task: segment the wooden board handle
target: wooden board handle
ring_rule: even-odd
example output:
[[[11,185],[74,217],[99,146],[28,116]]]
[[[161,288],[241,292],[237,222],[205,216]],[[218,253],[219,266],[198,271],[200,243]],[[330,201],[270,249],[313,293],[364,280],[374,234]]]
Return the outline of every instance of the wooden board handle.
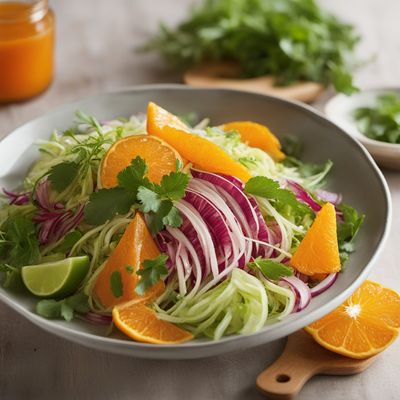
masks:
[[[308,380],[313,376],[319,372],[319,366],[312,360],[303,359],[303,356],[293,353],[284,352],[280,358],[272,365],[261,373],[257,379],[257,386],[261,391],[272,399],[280,399],[284,400],[289,399],[293,399],[300,391]]]
[[[362,360],[351,359],[331,352],[318,345],[305,331],[301,330],[289,336],[283,353],[273,364],[259,375],[256,382],[258,389],[271,399],[279,399],[284,400],[293,399],[299,392],[307,381],[316,374],[345,375],[360,373],[370,366],[375,360],[377,356]]]

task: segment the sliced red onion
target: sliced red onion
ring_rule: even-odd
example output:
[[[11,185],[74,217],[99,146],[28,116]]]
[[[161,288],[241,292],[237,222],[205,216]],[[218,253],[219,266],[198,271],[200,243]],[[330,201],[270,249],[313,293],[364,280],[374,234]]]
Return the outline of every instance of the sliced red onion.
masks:
[[[53,203],[50,198],[50,182],[47,180],[42,180],[37,186],[34,194],[39,210],[33,218],[39,228],[38,234],[38,238],[41,245],[45,245],[51,243],[56,242],[66,235],[70,231],[76,227],[82,221],[84,214],[84,204],[79,205],[75,211],[71,210],[66,210],[64,205],[59,202]]]
[[[225,177],[221,175],[216,174],[192,169],[191,172],[194,177],[209,182],[228,193],[238,204],[251,230],[254,234],[258,235],[259,228],[258,219],[256,214],[248,198],[244,192],[233,183]]]
[[[207,226],[211,234],[216,251],[217,254],[219,270],[221,270],[231,257],[233,252],[232,247],[231,233],[230,232],[227,224],[220,210],[204,196],[189,189],[187,189],[184,199],[196,209],[203,219]]]
[[[323,280],[315,286],[314,287],[310,289],[311,297],[315,297],[324,292],[332,286],[335,282],[338,277],[338,273],[336,272],[337,273],[332,273],[330,274]]]
[[[288,187],[293,191],[298,200],[304,203],[310,207],[313,211],[318,212],[323,207],[315,201],[312,197],[302,186],[295,182],[291,180],[287,180],[286,182]]]
[[[328,191],[322,189],[318,189],[317,188],[316,193],[319,199],[325,202],[329,202],[335,205],[337,205],[341,203],[342,199],[342,194],[340,193],[336,193]]]
[[[30,192],[14,193],[16,192],[9,191],[4,188],[3,187],[3,191],[6,196],[7,196],[9,200],[11,205],[16,205],[18,206],[23,205],[29,203],[30,197]]]
[[[280,279],[279,284],[283,285],[287,284],[294,293],[296,297],[295,303],[294,312],[298,312],[302,310],[307,307],[311,300],[311,292],[308,286],[302,281],[294,276],[289,277],[285,277]]]

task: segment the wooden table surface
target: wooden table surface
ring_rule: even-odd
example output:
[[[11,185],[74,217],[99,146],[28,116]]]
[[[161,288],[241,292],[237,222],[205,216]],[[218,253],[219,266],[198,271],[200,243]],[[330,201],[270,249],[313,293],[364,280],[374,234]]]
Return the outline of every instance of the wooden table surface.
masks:
[[[186,361],[148,361],[107,354],[85,348],[53,336],[28,322],[0,303],[0,399],[42,399],[111,399],[155,399],[261,399],[255,388],[255,378],[266,366],[266,360],[278,357],[284,343],[204,360]],[[133,49],[152,33],[161,19],[174,23],[184,15],[190,0],[86,0],[52,1],[57,18],[57,71],[53,85],[45,94],[29,102],[0,107],[0,138],[14,128],[57,105],[99,92],[130,85],[159,82],[179,82],[179,75],[165,69],[155,55],[137,55]],[[356,82],[363,87],[382,85],[397,85],[400,71],[400,0],[321,0],[322,4],[355,24],[364,38],[357,52],[365,59],[373,57],[373,61],[358,72]],[[398,341],[367,371],[360,375],[351,377],[315,377],[304,389],[297,399],[313,399],[335,400],[341,398],[351,400],[400,399],[400,341]],[[400,211],[396,206],[400,201],[400,173],[384,171],[391,189],[394,206],[393,225],[388,244],[370,277],[400,291],[400,270],[397,251],[400,241]]]

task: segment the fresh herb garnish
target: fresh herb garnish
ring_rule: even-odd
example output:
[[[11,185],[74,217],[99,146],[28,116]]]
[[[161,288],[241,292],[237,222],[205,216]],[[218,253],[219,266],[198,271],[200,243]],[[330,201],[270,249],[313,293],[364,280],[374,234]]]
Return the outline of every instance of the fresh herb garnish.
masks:
[[[164,276],[168,273],[168,268],[167,270],[166,263],[169,257],[165,254],[160,254],[157,258],[150,260],[144,260],[143,264],[143,268],[138,270],[136,273],[141,277],[135,289],[135,292],[140,295],[143,295],[147,289],[153,286]]]
[[[71,250],[74,245],[80,240],[83,235],[79,230],[75,230],[66,234],[64,238],[60,244],[55,248],[53,249],[53,253],[62,253],[66,254],[69,250]]]
[[[259,269],[263,274],[266,278],[273,280],[278,280],[284,276],[292,276],[294,272],[292,268],[283,264],[274,261],[269,259],[264,259],[258,256],[254,261],[247,264],[248,267],[254,269]]]
[[[110,287],[113,294],[116,298],[121,297],[123,294],[123,284],[121,276],[121,273],[118,271],[114,271],[110,276]]]
[[[353,112],[359,129],[363,134],[372,139],[384,142],[400,144],[400,97],[395,94],[385,94],[377,97],[375,105],[372,107],[362,107],[358,108]]]
[[[354,252],[354,245],[353,241],[359,230],[366,216],[358,214],[357,210],[350,206],[345,204],[341,204],[337,206],[338,210],[342,213],[342,221],[337,224],[337,232],[339,249],[340,253],[340,257],[342,266],[344,265],[348,258],[350,253]]]
[[[63,318],[67,321],[72,321],[75,312],[80,313],[84,313],[89,312],[90,308],[88,304],[88,296],[82,293],[78,293],[65,299],[60,300],[48,299],[39,301],[36,306],[36,310],[37,314],[49,319]]]
[[[118,214],[126,214],[132,206],[149,215],[149,227],[153,233],[158,233],[166,224],[177,228],[183,222],[179,212],[173,204],[173,202],[178,200],[184,196],[185,191],[189,178],[187,174],[180,172],[173,172],[163,177],[160,184],[154,184],[146,177],[147,171],[147,167],[145,161],[138,156],[132,162],[125,170],[118,174],[118,187],[110,189],[102,189],[92,194],[88,204],[85,209],[85,221],[92,225],[99,225],[109,220]]]
[[[6,273],[6,279],[3,286],[10,287],[20,287],[21,280],[20,275],[20,267],[27,265],[34,265],[40,259],[39,243],[37,236],[35,227],[30,217],[20,215],[16,215],[9,218],[2,228],[0,239],[0,258],[1,270]]]
[[[210,60],[226,60],[238,62],[245,76],[274,75],[279,85],[286,85],[299,80],[309,80],[327,84],[332,83],[338,91],[350,94],[357,90],[352,84],[350,57],[359,38],[355,33],[353,27],[342,22],[334,16],[322,10],[314,0],[282,0],[278,1],[264,0],[205,0],[203,4],[194,9],[189,18],[173,30],[162,24],[159,34],[145,46],[143,50],[154,50],[160,52],[168,62],[180,68],[192,66]]]
[[[75,162],[70,162],[66,161],[56,165],[51,168],[48,177],[53,187],[57,192],[61,192],[64,190],[74,181],[78,174],[79,170],[79,165]]]

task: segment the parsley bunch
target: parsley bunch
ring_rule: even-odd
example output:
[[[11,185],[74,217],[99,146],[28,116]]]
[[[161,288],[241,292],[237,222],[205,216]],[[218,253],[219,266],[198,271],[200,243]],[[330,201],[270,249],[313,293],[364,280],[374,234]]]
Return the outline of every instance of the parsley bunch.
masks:
[[[352,84],[351,67],[348,59],[359,39],[352,26],[342,22],[332,15],[322,10],[314,0],[205,0],[203,4],[193,10],[189,18],[174,30],[162,25],[157,36],[146,45],[144,50],[157,50],[172,64],[179,67],[188,67],[210,60],[232,60],[239,63],[245,75],[251,77],[269,74],[275,76],[279,85],[286,85],[298,80],[309,80],[327,84],[332,83],[337,91],[349,94],[357,90]]]
[[[148,214],[149,220],[149,228],[154,233],[159,232],[166,225],[178,227],[182,224],[182,219],[178,210],[174,205],[174,201],[181,199],[184,195],[186,187],[189,181],[188,175],[184,173],[176,171],[164,176],[159,184],[155,184],[146,177],[148,169],[145,160],[138,156],[131,163],[128,167],[118,174],[118,183],[117,187],[108,189],[101,189],[90,196],[89,202],[85,208],[85,221],[91,225],[100,225],[111,219],[118,214],[126,214],[133,206],[143,212]]]

